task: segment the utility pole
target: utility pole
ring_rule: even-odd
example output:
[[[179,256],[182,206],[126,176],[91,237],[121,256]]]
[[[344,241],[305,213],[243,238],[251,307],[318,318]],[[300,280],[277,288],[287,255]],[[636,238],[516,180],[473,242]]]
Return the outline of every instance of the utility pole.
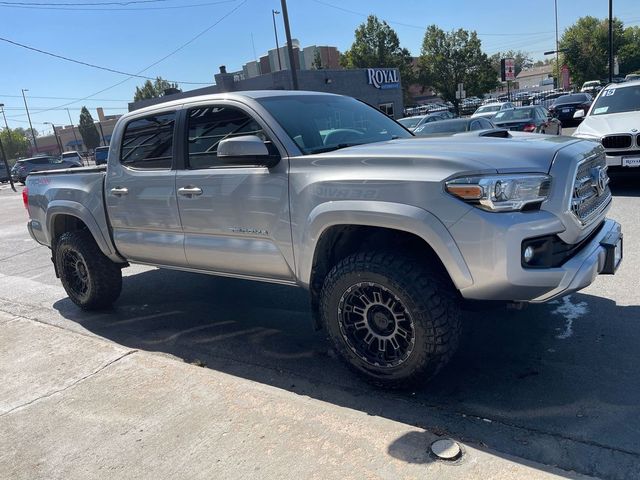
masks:
[[[34,146],[36,153],[38,153],[38,149],[36,137],[32,124],[30,117],[30,115],[27,104],[25,93],[29,89],[21,89],[25,107],[33,139]]]
[[[614,0],[609,0],[609,61],[609,83],[613,83],[614,65],[614,58],[613,51],[614,53],[613,42],[613,6],[612,1]]]
[[[78,140],[76,135],[74,126],[73,121],[68,108],[66,108],[70,122],[75,142],[76,147],[77,149],[78,144]]]
[[[53,130],[54,136],[56,140],[57,145],[59,150],[60,156],[62,156],[62,150],[61,141],[58,136],[57,133],[56,129],[54,124],[50,122],[44,122],[44,124],[46,124],[51,125]]]
[[[106,146],[108,145],[105,138],[103,130],[101,123],[99,120],[98,125],[100,132],[102,140],[102,141],[104,144],[104,146]]]
[[[275,16],[276,15],[280,14],[280,12],[272,9],[272,15],[274,31],[276,45],[276,49],[278,61],[278,66],[279,70],[282,70],[280,55],[278,38],[276,25]]]
[[[4,109],[4,104],[2,103],[0,103],[0,108],[2,108],[2,112],[6,129],[9,131],[9,127],[7,122],[6,115]]]
[[[293,87],[294,90],[299,90],[296,66],[294,59],[294,55],[292,42],[291,38],[287,7],[286,0],[281,0],[281,4],[286,36],[287,40],[288,54],[291,67],[291,71]]]
[[[559,51],[558,28],[558,19],[557,0],[554,0],[555,14],[555,29],[556,53],[555,51],[556,57],[556,88],[560,88],[560,79],[559,56]]]
[[[13,182],[8,162],[4,149],[1,139],[0,140],[0,153],[2,156],[3,162],[7,172],[9,179],[10,184],[13,191],[16,192],[16,189]]]

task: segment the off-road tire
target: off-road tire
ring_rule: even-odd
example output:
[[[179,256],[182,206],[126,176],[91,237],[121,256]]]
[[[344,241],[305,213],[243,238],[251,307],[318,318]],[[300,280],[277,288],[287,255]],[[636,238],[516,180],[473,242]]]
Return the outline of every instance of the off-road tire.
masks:
[[[70,299],[83,310],[98,310],[110,307],[120,295],[122,284],[122,274],[120,266],[109,259],[101,252],[91,234],[87,230],[63,233],[56,242],[54,256],[57,271],[60,277],[62,284]],[[79,291],[76,285],[74,289],[74,276],[70,267],[64,263],[71,257],[84,266],[86,292]]]
[[[320,299],[320,310],[321,318],[329,340],[340,357],[351,368],[375,385],[386,388],[404,388],[420,383],[424,383],[437,374],[450,360],[458,346],[461,329],[460,308],[458,295],[451,283],[440,274],[410,257],[387,252],[363,252],[348,256],[334,266],[325,278]],[[361,285],[371,282],[387,289],[401,301],[412,319],[415,341],[411,351],[403,362],[395,366],[377,367],[362,359],[348,342],[341,328],[339,308],[341,300],[354,285]]]

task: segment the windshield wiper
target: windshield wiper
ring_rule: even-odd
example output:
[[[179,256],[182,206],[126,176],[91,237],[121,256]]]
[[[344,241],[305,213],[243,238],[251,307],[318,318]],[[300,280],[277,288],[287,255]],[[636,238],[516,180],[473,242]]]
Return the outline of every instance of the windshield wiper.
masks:
[[[344,148],[360,145],[362,145],[369,142],[359,142],[355,143],[342,143],[328,147],[319,148],[309,152],[311,154],[324,153],[337,150]]]

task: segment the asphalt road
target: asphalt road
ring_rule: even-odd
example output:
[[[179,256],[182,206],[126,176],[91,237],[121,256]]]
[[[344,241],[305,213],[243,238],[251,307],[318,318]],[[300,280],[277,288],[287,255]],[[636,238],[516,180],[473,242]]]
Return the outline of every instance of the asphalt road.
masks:
[[[522,458],[602,478],[625,479],[640,478],[640,354],[637,346],[640,338],[640,174],[632,178],[613,178],[614,201],[610,216],[622,223],[625,243],[625,259],[616,276],[602,276],[586,290],[551,304],[531,306],[523,311],[503,310],[465,313],[462,347],[450,365],[432,382],[415,391],[391,392],[374,389],[355,377],[331,354],[322,332],[313,332],[305,292],[300,289],[135,266],[126,269],[122,295],[113,310],[100,313],[82,313],[66,297],[53,271],[48,250],[34,243],[27,234],[21,196],[0,184],[0,310],[73,330],[88,332],[131,348],[168,353],[189,362],[324,401],[409,424]],[[389,454],[403,451],[390,445]]]

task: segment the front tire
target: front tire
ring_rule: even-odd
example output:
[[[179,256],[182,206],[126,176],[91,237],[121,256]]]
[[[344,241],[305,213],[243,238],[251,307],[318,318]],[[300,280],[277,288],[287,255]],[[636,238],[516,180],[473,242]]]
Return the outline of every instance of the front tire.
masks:
[[[410,257],[383,252],[353,254],[335,265],[326,277],[321,294],[321,317],[329,339],[340,357],[353,369],[375,385],[390,388],[404,387],[426,381],[438,373],[453,355],[458,345],[461,328],[460,311],[456,293],[448,281]]]
[[[69,297],[76,305],[85,310],[96,310],[110,307],[120,295],[122,284],[122,274],[120,266],[107,258],[100,250],[92,236],[87,230],[63,233],[55,244],[55,257],[56,268],[63,286]]]

